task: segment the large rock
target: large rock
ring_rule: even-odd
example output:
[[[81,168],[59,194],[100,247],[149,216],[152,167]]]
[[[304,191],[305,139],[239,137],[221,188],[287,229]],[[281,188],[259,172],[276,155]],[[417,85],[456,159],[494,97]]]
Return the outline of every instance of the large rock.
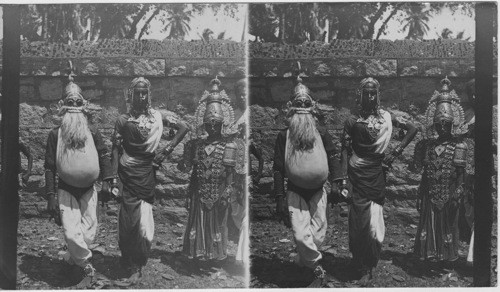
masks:
[[[161,206],[159,211],[161,212],[163,216],[165,216],[169,223],[170,222],[179,223],[183,223],[187,222],[188,212],[186,208],[182,207]]]
[[[84,59],[77,59],[75,60],[75,64],[76,70],[78,75],[82,75],[93,76],[99,75],[99,67],[96,60]]]
[[[115,58],[110,59],[102,59],[102,62],[99,63],[100,68],[100,72],[101,72],[106,76],[133,76],[132,61],[131,59]]]
[[[178,184],[171,183],[167,184],[161,184],[157,185],[156,190],[156,194],[158,198],[163,198],[167,199],[174,198],[186,198],[187,196],[187,192],[188,184]]]
[[[138,76],[165,76],[165,59],[136,59],[132,61],[132,66],[134,74]]]
[[[259,105],[251,105],[250,108],[250,122],[252,128],[267,127],[271,127],[276,124],[276,120],[280,112],[278,109],[269,107],[263,107]]]
[[[375,76],[390,77],[397,76],[397,63],[395,59],[388,59],[384,60],[374,59],[369,59],[365,61],[366,71],[366,75],[371,76]]]
[[[44,118],[47,114],[48,110],[44,107],[36,105],[29,105],[26,103],[20,103],[19,119],[19,123],[20,127],[28,127],[39,126],[43,124]]]

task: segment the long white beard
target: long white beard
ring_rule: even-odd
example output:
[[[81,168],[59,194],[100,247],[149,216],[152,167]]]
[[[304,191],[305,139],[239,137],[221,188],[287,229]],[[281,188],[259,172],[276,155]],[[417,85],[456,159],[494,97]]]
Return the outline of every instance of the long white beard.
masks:
[[[290,141],[291,141],[294,148],[299,151],[306,151],[312,149],[314,145],[316,138],[315,133],[317,124],[315,119],[312,114],[306,114],[302,113],[300,114],[294,114],[291,118],[289,128]]]
[[[80,149],[84,147],[87,139],[88,127],[88,122],[86,116],[82,113],[75,113],[67,112],[63,117],[61,126],[60,128],[61,132],[61,136],[65,144],[68,149]]]

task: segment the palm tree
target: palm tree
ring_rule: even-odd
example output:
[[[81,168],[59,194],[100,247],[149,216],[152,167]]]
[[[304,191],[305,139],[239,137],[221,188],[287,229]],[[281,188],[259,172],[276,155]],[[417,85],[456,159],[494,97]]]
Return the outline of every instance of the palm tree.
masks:
[[[166,20],[168,22],[163,31],[170,29],[169,36],[168,34],[167,39],[183,39],[186,35],[191,29],[189,23],[192,17],[192,10],[186,10],[186,4],[171,4],[168,8],[168,13],[169,15]]]
[[[439,39],[449,39],[462,40],[469,41],[471,37],[465,38],[464,37],[465,30],[462,31],[457,33],[455,37],[453,37],[453,33],[450,29],[446,28],[444,28],[441,33],[442,34],[438,35]]]
[[[457,34],[455,38],[455,39],[469,41],[471,37],[464,38],[464,36],[465,30],[462,31],[457,33]]]
[[[225,31],[224,31],[220,33],[219,33],[217,37],[218,40],[223,40],[225,37]]]
[[[424,4],[415,4],[410,6],[409,10],[407,12],[408,16],[404,20],[406,23],[403,28],[403,31],[409,30],[406,39],[412,39],[416,40],[418,39],[422,39],[429,29],[429,27],[427,23],[431,14],[430,10],[424,10]]]
[[[435,33],[438,35],[439,39],[449,39],[453,38],[451,36],[453,33],[450,29],[446,28],[444,28],[441,33],[442,34],[439,34]]]
[[[203,30],[202,34],[202,38],[204,41],[208,43],[210,41],[211,37],[214,33],[211,29],[207,28]]]

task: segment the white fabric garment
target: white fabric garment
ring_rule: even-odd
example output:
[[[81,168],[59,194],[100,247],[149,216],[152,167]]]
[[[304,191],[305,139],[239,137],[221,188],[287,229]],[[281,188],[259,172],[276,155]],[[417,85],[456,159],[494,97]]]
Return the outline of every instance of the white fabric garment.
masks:
[[[72,186],[79,187],[89,187],[96,181],[99,175],[99,158],[92,135],[89,129],[81,129],[86,132],[87,139],[84,147],[80,149],[68,149],[63,138],[61,138],[61,128],[58,132],[58,137],[56,157],[56,167],[58,176],[66,183]]]
[[[143,200],[140,200],[140,205],[139,209],[140,211],[139,228],[139,232],[142,238],[145,238],[147,241],[152,242],[154,234],[154,226],[153,209],[153,205]],[[128,213],[124,218],[127,218],[131,222],[119,222],[125,226],[134,226],[134,220],[136,220],[136,215]],[[126,208],[120,208],[120,212],[126,212]],[[122,201],[122,205],[124,204]]]
[[[474,243],[474,227],[472,227],[472,236],[471,234],[470,244],[467,257],[467,262],[471,264],[473,263],[473,259]]]
[[[142,200],[141,199],[141,204],[140,208],[141,212],[140,231],[149,242],[152,242],[154,234],[154,228],[153,211],[152,204],[149,203]]]
[[[287,133],[287,139],[285,149],[285,165],[286,175],[290,181],[297,186],[307,189],[314,189],[322,187],[328,177],[328,164],[327,155],[319,132],[315,128],[315,137],[316,137],[314,145],[312,149],[307,151],[297,151],[293,149],[293,145],[290,140],[290,135],[288,130]]]
[[[385,123],[383,123],[376,141],[374,144],[376,145],[375,153],[384,153],[388,146],[391,139],[392,132],[393,128],[392,125],[392,121],[390,113],[386,111],[380,110],[380,112],[382,116],[385,121]]]
[[[370,230],[371,236],[381,243],[383,242],[385,234],[385,225],[383,215],[383,206],[376,203],[372,201],[371,203],[370,210],[371,217],[370,220]]]
[[[392,131],[393,129],[391,116],[389,112],[379,109],[380,117],[376,117],[372,115],[365,119],[360,118],[356,121],[367,124],[368,128],[372,127],[379,130],[377,135],[376,140],[373,144],[375,147],[375,153],[384,153],[388,146],[391,139]]]
[[[237,200],[236,195],[233,195],[230,200],[231,208],[231,216],[235,225],[239,230],[239,238],[236,255],[236,260],[246,263],[249,261],[249,251],[248,244],[249,246],[248,235],[249,234],[248,227],[248,214],[246,206],[246,202],[243,202],[243,205],[239,204]]]
[[[324,241],[327,228],[326,207],[327,209],[327,196],[324,188],[313,195],[309,202],[305,200],[298,194],[288,189],[287,194],[288,207],[293,233],[297,248],[298,258],[297,260],[299,265],[303,265],[310,268],[315,268],[322,257],[319,248]]]
[[[64,235],[68,249],[68,253],[64,257],[68,263],[77,265],[84,268],[92,254],[88,247],[94,240],[97,229],[97,206],[98,200],[95,185],[78,200],[66,190],[58,189],[59,206],[61,213],[61,218]]]

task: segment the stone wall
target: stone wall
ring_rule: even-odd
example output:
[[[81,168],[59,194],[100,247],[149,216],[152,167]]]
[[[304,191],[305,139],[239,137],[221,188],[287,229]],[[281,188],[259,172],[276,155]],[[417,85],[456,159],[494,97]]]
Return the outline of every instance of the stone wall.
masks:
[[[277,130],[284,128],[284,117],[281,109],[288,100],[295,84],[296,76],[299,72],[297,63],[300,63],[300,75],[304,84],[310,88],[314,98],[319,101],[324,117],[323,122],[337,142],[344,120],[355,106],[354,99],[359,82],[363,77],[372,76],[379,80],[381,87],[381,106],[390,110],[392,114],[404,116],[420,127],[424,111],[433,92],[441,87],[440,80],[446,76],[453,82],[451,86],[461,98],[466,99],[464,84],[474,76],[474,43],[462,41],[383,41],[361,40],[338,40],[330,44],[318,43],[307,43],[299,45],[286,45],[262,43],[251,43],[249,47],[250,65],[249,72],[250,78],[251,132],[253,141],[263,149],[265,159],[264,177],[261,181],[261,192],[270,193],[272,184],[272,157]],[[406,149],[403,156],[394,164],[394,168],[388,177],[388,199],[393,204],[413,207],[420,175],[409,171],[407,166],[411,163],[414,146],[414,141]],[[400,138],[399,131],[394,131],[394,140],[389,147],[394,148]],[[422,135],[418,134],[415,141],[420,140]],[[254,160],[253,165],[254,172],[257,166]],[[496,138],[496,115],[494,130]]]
[[[34,157],[34,177],[41,191],[43,186],[43,162],[48,131],[59,123],[60,119],[56,114],[55,105],[62,96],[67,80],[69,61],[73,63],[76,83],[82,88],[84,97],[98,107],[93,117],[93,122],[98,125],[110,149],[110,137],[117,116],[126,111],[125,94],[131,80],[138,76],[144,76],[152,82],[152,102],[154,107],[172,111],[179,103],[187,108],[187,114],[183,118],[189,121],[204,90],[208,89],[209,82],[217,75],[230,98],[234,98],[234,83],[246,75],[245,58],[245,44],[227,41],[218,41],[214,40],[207,44],[200,41],[189,42],[173,41],[102,40],[98,42],[77,41],[70,45],[39,42],[22,42],[21,56],[20,133],[21,139],[30,144]],[[184,201],[189,176],[176,170],[176,165],[182,154],[183,143],[181,143],[170,156],[164,170],[158,174],[159,184],[157,188],[158,199],[174,212],[185,215]],[[164,138],[168,138],[169,129],[165,129]]]
[[[397,106],[403,110],[412,104],[423,110],[434,90],[439,88],[441,79],[448,76],[452,82],[452,86],[459,95],[464,95],[464,83],[474,76],[474,43],[462,41],[427,41],[421,42],[408,40],[404,41],[338,40],[330,44],[318,43],[307,43],[299,45],[285,45],[262,43],[251,43],[249,47],[250,64],[249,73],[251,80],[251,104],[276,106],[288,100],[298,69],[297,63],[300,63],[302,80],[309,87],[320,102],[337,106],[353,106],[351,101],[360,80],[367,76],[373,76],[381,82],[382,102],[384,106]]]
[[[107,131],[112,128],[116,116],[126,111],[125,95],[131,80],[138,76],[144,76],[152,82],[151,96],[153,106],[171,110],[180,103],[187,108],[188,115],[193,113],[204,90],[208,89],[209,81],[216,76],[222,81],[222,86],[231,98],[234,98],[234,82],[246,76],[245,57],[245,45],[241,43],[214,40],[209,43],[198,41],[188,42],[184,41],[128,40],[102,40],[97,42],[76,41],[71,44],[36,42],[22,42],[21,51],[21,86],[20,90],[21,112],[20,128],[22,137],[27,129],[34,130],[49,129],[58,123],[53,111],[55,105],[62,96],[69,71],[69,60],[73,65],[76,83],[82,88],[84,97],[92,103],[100,107],[94,119],[101,129]],[[44,152],[34,149],[36,154]],[[32,139],[30,134],[26,139]]]

